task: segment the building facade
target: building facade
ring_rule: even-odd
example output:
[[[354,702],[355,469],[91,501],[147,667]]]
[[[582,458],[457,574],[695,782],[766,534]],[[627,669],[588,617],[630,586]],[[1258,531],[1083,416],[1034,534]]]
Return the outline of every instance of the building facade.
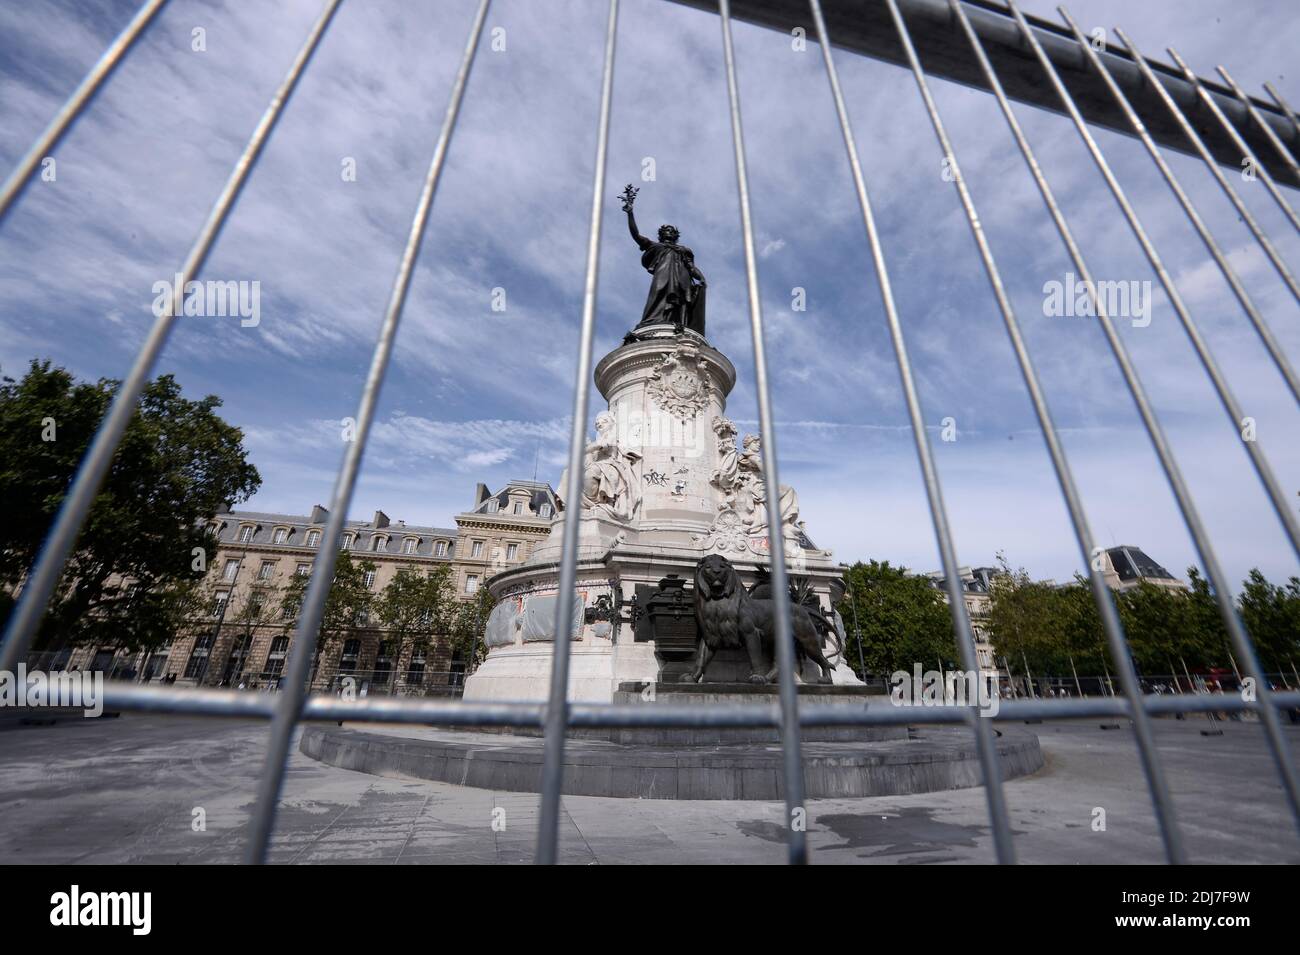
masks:
[[[57,654],[47,667],[95,669],[142,681],[211,686],[274,687],[282,676],[293,637],[296,615],[282,604],[285,590],[295,576],[309,575],[324,542],[328,511],[319,505],[306,515],[227,510],[210,521],[218,546],[209,561],[205,586],[212,596],[211,606],[169,644],[149,653],[131,653],[89,646]],[[369,521],[346,521],[337,545],[358,561],[370,561],[375,567],[364,574],[364,585],[377,596],[403,568],[425,574],[446,565],[457,599],[473,601],[489,576],[525,560],[548,531],[561,506],[549,484],[513,480],[495,493],[479,483],[470,509],[455,516],[455,527],[413,526],[377,510]],[[362,690],[416,693],[454,692],[461,682],[468,662],[439,634],[420,645],[408,640],[399,648],[373,615],[360,618],[346,634],[319,647],[312,682],[315,688],[338,687],[340,676],[353,675]]]

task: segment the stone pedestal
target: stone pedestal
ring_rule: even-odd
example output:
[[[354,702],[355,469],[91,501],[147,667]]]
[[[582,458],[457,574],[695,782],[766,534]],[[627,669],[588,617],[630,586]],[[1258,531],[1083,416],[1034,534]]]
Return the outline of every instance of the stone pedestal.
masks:
[[[604,429],[589,449],[582,501],[566,501],[548,536],[523,564],[492,577],[487,584],[498,601],[485,634],[488,658],[466,681],[466,700],[544,701],[548,696],[556,594],[565,520],[580,520],[575,613],[569,624],[573,639],[569,694],[574,701],[611,702],[620,683],[649,683],[674,678],[681,651],[667,657],[632,619],[638,584],[655,586],[670,573],[691,582],[697,562],[708,553],[724,553],[748,586],[769,562],[767,532],[743,525],[717,472],[735,464],[734,427],[725,419],[726,401],[737,377],[732,363],[693,331],[675,335],[671,325],[638,329],[637,339],[610,352],[596,365],[595,382],[609,408],[597,421]],[[816,549],[801,531],[787,531],[789,573],[807,580],[824,609],[832,606],[831,585],[841,576],[829,552]],[[859,683],[850,669],[835,659],[835,683]],[[721,659],[716,679],[737,678]],[[812,665],[806,679],[817,678]]]

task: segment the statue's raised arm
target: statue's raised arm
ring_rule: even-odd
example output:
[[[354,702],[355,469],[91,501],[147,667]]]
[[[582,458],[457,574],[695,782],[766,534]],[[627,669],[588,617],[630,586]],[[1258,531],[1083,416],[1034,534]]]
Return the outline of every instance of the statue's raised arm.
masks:
[[[627,214],[628,227],[632,237],[640,249],[645,249],[652,241],[640,234],[637,228],[633,211],[633,207],[638,190],[629,183],[621,195],[623,211]]]

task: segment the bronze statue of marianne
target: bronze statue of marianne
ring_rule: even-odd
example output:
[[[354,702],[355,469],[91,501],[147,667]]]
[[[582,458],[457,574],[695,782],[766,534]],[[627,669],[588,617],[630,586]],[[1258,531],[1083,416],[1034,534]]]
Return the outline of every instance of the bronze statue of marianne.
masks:
[[[633,212],[633,205],[638,191],[629,184],[621,195],[623,210],[626,214],[630,233],[642,252],[642,264],[651,275],[652,279],[641,321],[637,327],[665,323],[675,324],[678,334],[685,327],[703,336],[705,328],[705,292],[707,284],[702,274],[695,265],[692,250],[677,243],[681,234],[675,226],[665,224],[658,229],[658,241],[652,241],[638,232]]]

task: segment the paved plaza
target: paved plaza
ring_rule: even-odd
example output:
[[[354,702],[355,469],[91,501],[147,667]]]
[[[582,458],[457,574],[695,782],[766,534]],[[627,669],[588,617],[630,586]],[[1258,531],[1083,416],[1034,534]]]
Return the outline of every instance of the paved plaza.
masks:
[[[262,722],[128,714],[115,718],[0,729],[0,863],[235,863],[241,856],[268,730]],[[294,750],[270,856],[277,863],[515,863],[531,861],[537,821],[538,797],[362,774],[318,764]],[[1157,863],[1164,858],[1129,729],[1103,730],[1096,720],[1035,725],[1047,760],[1044,769],[1005,786],[1020,861],[1030,863]],[[1258,724],[1225,723],[1223,736],[1202,737],[1205,720],[1157,720],[1156,733],[1192,862],[1300,863],[1300,844]],[[561,860],[568,863],[782,863],[783,859],[780,803],[640,800],[568,796],[561,825]],[[971,789],[898,797],[810,800],[809,807],[810,858],[815,863],[934,863],[994,861],[983,790]],[[1284,731],[1294,754],[1300,755],[1300,728],[1287,723]],[[1098,808],[1105,810],[1105,831],[1093,829]],[[206,830],[193,830],[198,809]]]

